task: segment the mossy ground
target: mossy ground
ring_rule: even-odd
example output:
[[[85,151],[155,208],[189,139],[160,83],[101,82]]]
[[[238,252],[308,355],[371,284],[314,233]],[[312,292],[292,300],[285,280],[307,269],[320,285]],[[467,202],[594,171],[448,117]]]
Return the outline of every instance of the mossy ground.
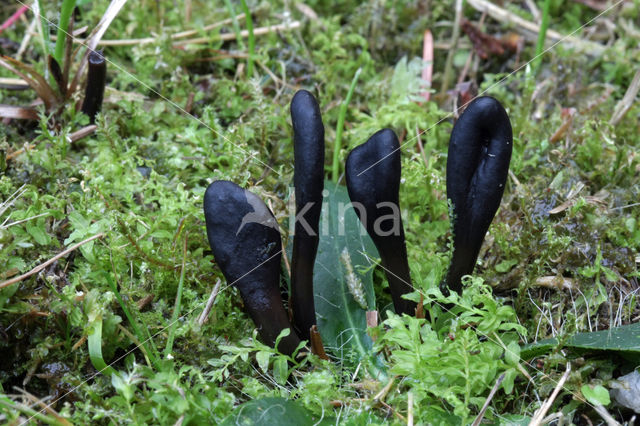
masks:
[[[17,425],[41,409],[40,400],[70,422],[138,423],[219,422],[240,402],[269,395],[294,398],[316,414],[324,413],[354,424],[400,422],[408,416],[408,395],[420,402],[410,409],[420,422],[473,421],[494,383],[478,380],[486,371],[503,372],[520,362],[532,379],[513,373],[513,390],[496,394],[485,417],[495,422],[531,416],[555,386],[569,360],[576,367],[549,413],[560,412],[576,424],[584,417],[601,422],[591,405],[581,400],[580,386],[604,384],[633,367],[612,356],[574,358],[560,351],[535,360],[498,361],[500,351],[477,349],[483,356],[467,359],[486,339],[474,329],[458,330],[459,352],[450,351],[451,366],[458,357],[470,368],[461,389],[439,397],[420,385],[436,376],[413,374],[409,366],[431,367],[423,342],[440,338],[419,324],[392,318],[388,322],[389,367],[400,376],[383,404],[371,399],[387,384],[374,381],[348,352],[331,364],[312,357],[290,372],[287,363],[252,339],[254,326],[244,313],[237,292],[227,286],[208,249],[201,203],[205,187],[215,179],[229,179],[259,194],[282,219],[293,176],[292,132],[287,108],[295,89],[306,88],[318,97],[326,130],[327,160],[333,151],[339,110],[356,70],[362,71],[347,113],[340,158],[379,128],[392,127],[403,141],[401,197],[412,275],[421,292],[436,288],[448,266],[450,233],[444,176],[454,96],[439,92],[446,63],[455,10],[448,1],[355,2],[249,2],[255,27],[300,22],[302,26],[257,37],[251,77],[247,61],[248,42],[215,38],[205,43],[174,48],[170,34],[220,21],[242,11],[233,2],[157,1],[127,3],[106,34],[105,39],[156,38],[153,43],[104,48],[109,63],[106,99],[95,134],[70,144],[67,136],[88,122],[71,103],[57,114],[34,121],[7,121],[0,128],[0,154],[3,158],[31,142],[35,147],[3,163],[0,178],[0,281],[31,270],[73,244],[104,233],[31,277],[0,290],[0,416]],[[639,2],[635,0],[611,11],[574,36],[603,46],[602,52],[580,50],[562,43],[543,55],[539,68],[528,66],[511,73],[534,56],[535,42],[524,38],[521,51],[472,62],[467,78],[501,101],[509,113],[515,132],[510,176],[502,204],[485,241],[475,274],[495,289],[491,299],[514,310],[495,314],[516,344],[637,322],[640,314],[637,300],[640,241],[640,108],[637,101],[615,126],[609,121],[638,69]],[[550,28],[567,34],[599,14],[578,1],[551,1]],[[436,44],[431,102],[419,98],[423,30],[431,28]],[[96,373],[86,341],[101,324],[103,359],[122,374],[113,379]],[[14,57],[27,25],[21,21],[2,33],[1,53]],[[77,27],[97,24],[108,1],[81,2]],[[453,52],[452,81],[457,80],[473,47],[464,34]],[[35,97],[32,91],[0,91],[1,103],[27,106]],[[208,321],[201,326],[197,320],[217,279],[224,281]],[[43,71],[42,47],[34,35],[22,59]],[[520,29],[485,17],[483,31],[498,36]],[[469,300],[485,302],[476,326],[489,318],[490,303],[479,289]],[[153,337],[142,346],[122,306],[127,306],[143,335]],[[533,21],[524,1],[503,6]],[[44,14],[55,23],[60,2],[48,2]],[[477,25],[481,14],[466,4],[463,15]],[[183,285],[178,322],[172,321],[180,281]],[[379,307],[388,303],[383,281],[377,283]],[[621,421],[631,418],[629,412],[611,405],[611,413]],[[10,1],[0,7],[2,21],[17,9]],[[442,377],[458,380],[444,359]],[[40,421],[65,423],[50,411]],[[174,339],[170,354],[164,353],[168,339]],[[233,34],[232,24],[215,31]],[[3,68],[0,77],[16,77]],[[563,134],[552,137],[570,119]],[[417,132],[425,153],[419,152]]]

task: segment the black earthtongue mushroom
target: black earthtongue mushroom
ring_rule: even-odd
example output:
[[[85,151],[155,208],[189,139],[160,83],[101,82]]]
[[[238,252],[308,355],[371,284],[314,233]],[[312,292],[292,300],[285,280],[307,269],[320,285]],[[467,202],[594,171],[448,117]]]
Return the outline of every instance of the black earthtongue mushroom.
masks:
[[[92,124],[95,122],[96,114],[101,111],[106,81],[106,62],[104,57],[100,51],[93,51],[89,54],[88,63],[89,65],[87,77],[87,84],[85,92],[85,96],[82,107],[82,112],[88,115]]]
[[[281,352],[290,355],[295,351],[300,341],[292,328],[282,303],[279,287],[281,256],[282,251],[280,234],[276,220],[262,200],[254,194],[229,181],[215,181],[207,188],[204,198],[204,209],[208,239],[216,261],[223,273],[229,285],[235,285],[239,290],[246,309],[257,327],[262,340],[273,347],[277,337],[283,329],[289,328],[292,332],[281,340],[277,349]]]
[[[346,163],[346,180],[348,192],[357,214],[377,248],[386,274],[396,312],[415,315],[416,303],[402,298],[402,295],[413,291],[407,257],[404,233],[399,205],[399,188],[401,173],[400,150],[398,139],[391,129],[384,129],[377,132],[365,143],[352,150],[348,156]]]
[[[322,202],[322,193],[324,186],[324,129],[318,103],[311,93],[305,90],[300,90],[295,95],[290,106],[294,135],[294,179],[296,210],[295,232],[293,242],[291,270],[291,300],[294,326],[302,339],[309,340],[310,329],[316,322],[313,289],[313,269],[319,241],[318,231]]]
[[[455,124],[451,134],[448,152],[446,180],[447,194],[453,205],[453,231],[454,235],[453,254],[446,282],[446,288],[441,289],[447,294],[447,288],[458,292],[462,290],[461,277],[472,273],[485,235],[501,201],[507,178],[512,149],[512,129],[508,115],[500,103],[492,97],[480,97],[471,102]]]

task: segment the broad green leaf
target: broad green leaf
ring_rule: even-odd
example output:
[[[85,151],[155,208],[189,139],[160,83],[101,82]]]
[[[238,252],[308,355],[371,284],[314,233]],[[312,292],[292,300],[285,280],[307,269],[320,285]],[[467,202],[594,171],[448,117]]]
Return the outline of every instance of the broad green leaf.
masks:
[[[46,232],[44,228],[44,223],[36,224],[38,223],[27,223],[26,228],[27,232],[32,236],[37,243],[41,245],[45,245],[49,244],[50,240],[49,236]]]
[[[512,260],[505,260],[499,263],[495,266],[496,271],[501,273],[505,273],[509,271],[509,270],[514,266],[519,262],[515,259],[510,259]]]
[[[314,284],[315,304],[318,327],[326,349],[340,352],[346,345],[356,350],[361,357],[368,356],[373,343],[366,332],[366,310],[376,310],[372,276],[374,261],[378,256],[376,248],[364,229],[350,204],[350,200],[345,187],[326,181],[324,186],[329,195],[324,199],[320,225],[320,238],[318,252],[314,268]],[[346,257],[347,252],[357,282],[348,283],[346,278],[347,274]],[[361,306],[354,294],[363,294],[367,309]]]
[[[588,401],[591,405],[601,405],[606,406],[611,402],[608,390],[601,385],[597,385],[593,388],[588,385],[584,385],[580,388],[583,395]]]
[[[261,370],[266,373],[268,372],[269,360],[272,355],[272,353],[271,352],[263,351],[258,351],[256,354],[256,359]]]
[[[615,351],[636,359],[640,359],[640,323],[636,323],[617,327],[612,329],[586,333],[579,333],[569,338],[563,347],[583,350],[606,351]],[[530,344],[524,346],[521,355],[522,359],[528,359],[546,353],[554,348],[558,345],[558,340],[554,338],[552,339],[546,339]]]
[[[514,340],[507,345],[507,349],[505,352],[505,361],[510,365],[517,365],[520,360],[520,355],[521,351],[519,345]]]
[[[288,367],[288,360],[284,357],[276,357],[273,364],[273,376],[277,383],[282,385],[286,384],[289,372]]]
[[[221,426],[264,425],[295,426],[318,425],[328,425],[335,424],[335,418],[324,418],[314,415],[297,403],[280,397],[269,397],[260,399],[249,401],[235,408],[233,412],[221,424]]]
[[[16,285],[10,285],[10,286],[0,289],[0,312],[2,312],[4,306],[16,292],[20,286]]]

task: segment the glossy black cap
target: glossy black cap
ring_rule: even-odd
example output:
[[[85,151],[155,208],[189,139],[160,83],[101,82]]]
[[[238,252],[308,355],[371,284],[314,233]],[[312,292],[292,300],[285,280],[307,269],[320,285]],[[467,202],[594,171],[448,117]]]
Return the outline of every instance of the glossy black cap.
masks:
[[[374,134],[368,141],[352,150],[348,156],[346,163],[346,179],[348,192],[357,214],[377,248],[386,274],[396,312],[415,315],[416,302],[403,299],[402,295],[413,291],[408,264],[404,232],[399,205],[399,189],[401,174],[400,147],[395,133],[389,129],[383,129]]]
[[[485,235],[500,204],[506,183],[513,144],[512,130],[509,117],[499,101],[491,97],[480,97],[471,102],[455,124],[450,137],[447,164],[447,196],[453,206],[453,215],[454,251],[446,282],[446,288],[461,292],[461,277],[472,273]]]
[[[265,343],[274,346],[276,338],[283,329],[290,328],[292,333],[281,341],[278,350],[286,354],[292,354],[300,342],[289,321],[281,300],[279,285],[281,256],[282,250],[280,234],[275,217],[259,197],[229,181],[215,181],[207,188],[204,198],[204,209],[208,239],[216,261],[229,284],[239,288],[246,309],[258,328],[260,336]]]

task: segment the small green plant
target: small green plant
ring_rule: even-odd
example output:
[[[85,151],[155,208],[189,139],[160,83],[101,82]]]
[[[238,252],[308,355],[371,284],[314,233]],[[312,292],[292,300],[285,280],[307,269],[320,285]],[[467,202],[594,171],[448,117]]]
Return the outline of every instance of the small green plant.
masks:
[[[60,20],[57,29],[57,37],[55,45],[55,49],[53,56],[58,63],[59,64],[63,64],[65,59],[65,44],[67,44],[69,30],[73,12],[76,5],[76,0],[63,0],[60,12]],[[68,67],[69,63],[64,65]]]
[[[253,74],[249,79],[246,19],[240,4],[158,1],[145,8],[127,2],[102,39],[110,64],[106,94],[110,112],[97,117],[94,134],[70,144],[74,130],[88,123],[76,110],[79,84],[66,102],[49,67],[49,53],[65,74],[65,53],[55,56],[56,46],[69,44],[60,34],[62,6],[72,1],[40,2],[42,38],[32,16],[2,30],[2,54],[18,59],[35,72],[3,60],[38,86],[49,105],[33,106],[34,90],[8,90],[17,74],[0,67],[2,103],[29,107],[31,120],[3,120],[0,130],[0,283],[16,279],[83,241],[102,234],[28,277],[0,289],[0,423],[82,423],[215,424],[282,408],[313,424],[326,420],[331,424],[366,424],[471,423],[502,376],[482,422],[526,423],[545,400],[552,402],[548,415],[561,415],[557,422],[598,424],[603,408],[620,423],[630,422],[626,412],[606,403],[607,386],[638,365],[638,328],[631,324],[640,312],[636,290],[640,247],[638,101],[613,125],[608,123],[632,84],[640,54],[637,41],[639,2],[623,2],[542,56],[537,69],[524,63],[541,49],[519,30],[487,15],[479,28],[488,35],[518,34],[519,54],[487,60],[477,59],[466,37],[451,45],[454,11],[447,1],[371,1],[246,2],[254,25]],[[413,285],[427,296],[426,320],[386,315],[392,299],[374,247],[359,234],[356,214],[348,217],[346,238],[321,241],[323,297],[317,310],[335,326],[324,341],[329,362],[312,355],[294,361],[259,342],[235,288],[221,285],[209,314],[201,314],[222,274],[207,246],[201,200],[211,180],[231,180],[260,195],[284,226],[294,158],[288,101],[299,87],[317,94],[326,129],[325,176],[333,178],[332,156],[337,148],[341,159],[380,128],[393,128],[401,145],[402,176],[400,197]],[[422,34],[429,28],[435,41],[433,87],[440,86],[447,48],[459,59],[473,54],[468,68],[454,60],[451,77],[474,81],[504,104],[514,128],[513,158],[502,203],[475,265],[477,276],[457,301],[443,297],[437,289],[448,268],[452,246],[445,181],[448,136],[454,123],[451,93],[420,102]],[[568,35],[602,12],[580,2],[550,1],[545,46],[554,37],[551,30]],[[78,0],[66,31],[86,40],[112,2]],[[535,3],[543,14],[543,2],[491,2],[509,14],[537,23]],[[343,283],[341,254],[346,244],[355,276],[353,294]],[[322,200],[331,208],[348,199],[345,188],[324,182],[331,193]],[[189,32],[204,42],[174,46],[173,34]],[[462,16],[478,24],[483,13],[466,1]],[[365,309],[378,309],[379,326],[367,328]],[[71,80],[82,56],[74,44],[69,76]],[[358,69],[360,74],[342,119],[342,106]],[[571,371],[555,399],[551,395],[570,364]],[[283,262],[281,288],[287,287],[288,268]],[[115,370],[111,377],[98,372],[96,366]],[[283,251],[290,250],[292,239],[285,235]],[[340,119],[341,142],[333,146]],[[297,24],[277,33],[268,28]],[[6,6],[5,15],[20,6]],[[340,221],[326,221],[338,230]],[[164,97],[184,110],[173,109]]]
[[[432,307],[429,311],[432,321],[391,314],[378,331],[375,349],[390,354],[390,373],[404,376],[403,386],[415,396],[415,414],[420,421],[429,422],[435,419],[454,421],[466,424],[472,420],[474,409],[479,409],[485,401],[483,397],[494,385],[499,376],[505,375],[500,386],[508,395],[514,389],[514,381],[519,374],[520,352],[519,342],[526,331],[518,322],[513,308],[502,305],[494,298],[489,287],[480,278],[473,278],[461,296],[454,292],[446,298],[436,288],[426,292],[425,302]],[[443,399],[456,417],[449,417],[447,408],[437,402]],[[445,313],[439,306],[453,306]]]

